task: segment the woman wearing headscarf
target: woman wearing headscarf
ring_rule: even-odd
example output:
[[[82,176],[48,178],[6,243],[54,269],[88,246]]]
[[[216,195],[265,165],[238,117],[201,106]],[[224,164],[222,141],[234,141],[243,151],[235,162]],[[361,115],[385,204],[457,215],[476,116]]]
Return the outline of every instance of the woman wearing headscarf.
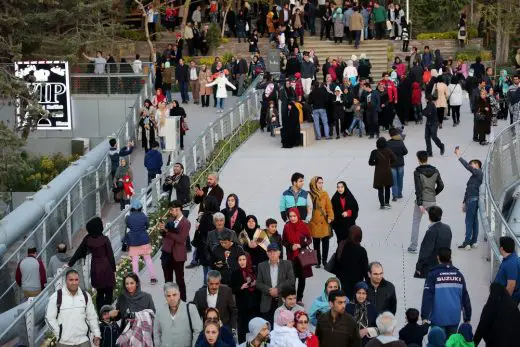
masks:
[[[314,249],[317,253],[318,263],[317,268],[321,267],[321,262],[325,266],[328,260],[329,242],[331,235],[331,229],[330,225],[334,219],[334,214],[328,193],[323,188],[323,178],[316,176],[311,179],[309,186],[310,190],[309,191],[312,203],[313,204],[312,215],[309,225],[310,233],[312,237]]]
[[[198,78],[199,82],[199,86],[201,99],[201,104],[203,108],[205,107],[209,107],[209,100],[211,94],[212,96],[212,88],[210,87],[206,87],[206,84],[210,83],[212,80],[211,72],[207,69],[206,65],[201,65]]]
[[[334,43],[337,44],[337,43],[342,44],[344,33],[343,15],[342,8],[338,7],[334,12],[332,16],[332,20],[334,29]]]
[[[244,228],[246,224],[246,214],[244,210],[239,207],[239,197],[235,194],[229,194],[226,200],[226,207],[220,211],[225,217],[225,227],[234,231],[238,235]]]
[[[155,112],[155,119],[158,129],[158,133],[161,150],[165,148],[166,136],[167,136],[166,127],[166,122],[167,118],[170,114],[169,107],[166,103],[166,101],[160,101]]]
[[[341,285],[339,279],[335,277],[330,277],[325,283],[323,293],[314,300],[311,307],[309,311],[309,318],[312,325],[316,326],[318,319],[320,315],[329,311],[330,307],[328,297],[330,292],[332,291],[341,289]]]
[[[311,332],[309,328],[310,325],[309,316],[305,311],[297,311],[294,316],[295,318],[295,327],[297,331],[299,339],[303,343],[308,347],[319,347],[319,341],[316,335]]]
[[[443,58],[439,49],[436,49],[434,53],[435,54],[434,63],[434,68],[438,71],[442,68],[443,64]]]
[[[206,342],[207,338],[205,333],[205,329],[200,333],[194,346],[204,346],[227,347],[235,347],[236,345],[233,335],[228,329],[227,327],[223,326],[218,309],[214,308],[207,308],[203,316],[203,322],[204,326],[210,324],[214,324],[217,328],[218,337],[216,340],[224,344],[203,344]]]
[[[476,103],[475,124],[475,130],[478,135],[478,140],[481,145],[485,145],[489,144],[486,140],[486,134],[489,134],[491,129],[491,117],[492,119],[491,105],[486,91],[487,90],[483,89],[480,91],[480,95]]]
[[[132,272],[125,275],[123,279],[124,289],[117,299],[116,305],[116,309],[110,312],[110,315],[113,320],[117,321],[121,320],[121,331],[123,331],[128,323],[128,320],[132,319],[135,313],[148,309],[152,310],[155,314],[155,309],[154,302],[151,295],[148,293],[141,291],[140,279],[137,274]]]
[[[348,239],[337,248],[342,247],[341,254],[337,254],[340,250],[339,248],[336,254],[338,265],[336,272],[337,277],[340,279],[342,289],[350,300],[353,300],[354,295],[355,284],[359,282],[367,279],[368,269],[368,258],[366,249],[361,245],[362,237],[362,231],[360,227],[354,224],[349,230]]]
[[[369,160],[369,165],[375,167],[374,173],[373,188],[378,190],[378,196],[380,204],[380,209],[390,208],[390,189],[393,184],[393,179],[391,169],[392,165],[396,164],[397,159],[393,151],[387,148],[387,142],[385,138],[381,137],[376,141],[376,149],[372,151]]]
[[[72,267],[79,260],[84,258],[91,253],[91,261],[90,278],[92,287],[96,289],[97,294],[96,301],[97,312],[99,312],[102,306],[112,304],[113,294],[113,290],[115,286],[115,276],[116,266],[113,251],[110,240],[107,236],[103,235],[103,223],[100,217],[95,217],[86,223],[87,234],[83,239],[81,243],[68,263],[68,267]]]
[[[273,84],[272,78],[269,73],[266,77],[266,84],[264,92],[262,95],[262,100],[260,118],[260,128],[263,133],[265,127],[270,123],[268,115],[269,109],[269,105],[270,101],[275,101],[276,105],[278,104],[276,92],[274,82]]]
[[[144,102],[144,106],[141,109],[139,124],[141,129],[142,145],[146,152],[151,149],[151,145],[155,140],[155,135],[157,128],[157,126],[154,113],[155,111],[150,100],[146,99]]]
[[[238,257],[238,268],[232,273],[230,286],[232,289],[235,296],[236,306],[238,310],[238,343],[244,343],[248,329],[248,324],[251,319],[257,316],[259,309],[259,301],[258,291],[256,291],[256,277],[255,272],[253,269],[250,255],[246,253]]]
[[[478,346],[482,339],[485,341],[487,347],[512,347],[520,346],[520,335],[517,333],[520,326],[520,312],[515,302],[503,286],[497,283],[492,283],[490,287],[490,293],[486,303],[483,308],[477,328],[475,332],[474,339],[475,346]]]
[[[268,240],[268,236],[259,226],[257,218],[253,215],[249,215],[245,217],[244,231],[247,235],[247,238],[251,241],[243,243],[243,247],[244,251],[248,253],[251,257],[252,268],[256,271],[258,264],[264,261],[268,260],[267,252]],[[255,237],[255,235],[260,235],[260,238]],[[262,235],[266,237],[262,239]]]
[[[433,90],[437,91],[437,98],[434,102],[437,109],[437,114],[439,122],[439,129],[442,129],[442,127],[445,115],[445,111],[448,105],[448,97],[449,99],[448,90],[448,86],[443,82],[442,76],[435,77],[435,83],[433,87],[432,94]],[[441,69],[439,73],[443,72]],[[432,79],[433,81],[433,76]]]
[[[287,115],[284,120],[282,117],[282,127],[281,131],[282,137],[282,144],[283,148],[292,148],[296,146],[300,145],[300,129],[299,112],[296,106],[294,101],[291,101],[288,106],[288,110]]]
[[[169,116],[172,117],[180,117],[179,131],[180,135],[180,149],[183,150],[184,148],[184,137],[188,128],[186,125],[188,123],[184,120],[187,116],[185,111],[183,107],[180,106],[178,101],[177,100],[173,100],[171,104],[171,106]]]
[[[343,126],[346,123],[345,118],[345,107],[347,103],[346,96],[342,91],[340,86],[336,86],[334,93],[332,97],[332,112],[330,134],[325,134],[328,135],[333,136],[334,128],[336,128],[336,139],[340,139],[340,122]]]
[[[331,225],[336,235],[338,244],[343,240],[348,239],[348,232],[351,226],[355,225],[359,210],[359,206],[356,199],[348,188],[346,183],[343,181],[337,182],[337,190],[331,200],[334,215],[334,219]]]
[[[355,295],[353,300],[346,305],[345,311],[352,316],[358,325],[360,337],[362,338],[362,346],[365,346],[371,339],[368,334],[368,328],[376,328],[376,320],[378,313],[376,307],[367,300],[368,286],[365,282],[358,282],[355,286]]]
[[[200,335],[194,347],[233,347],[222,340],[221,336],[221,329],[218,323],[213,322],[209,322],[204,324],[204,328]]]
[[[301,220],[300,214],[297,208],[290,208],[288,211],[289,220],[284,227],[282,237],[282,243],[287,252],[287,260],[291,260],[293,264],[294,276],[298,279],[297,294],[297,301],[300,306],[303,306],[302,301],[305,286],[306,278],[312,277],[312,266],[302,267],[298,257],[301,249],[305,248],[311,244],[312,240],[308,226]]]
[[[204,211],[198,219],[199,223],[198,227],[195,231],[194,237],[192,243],[193,246],[197,248],[197,260],[203,267],[203,283],[206,283],[206,277],[210,263],[210,259],[207,258],[207,252],[205,252],[207,245],[208,232],[215,229],[213,221],[213,214],[219,211],[219,206],[215,197],[211,196],[206,196],[203,201]]]

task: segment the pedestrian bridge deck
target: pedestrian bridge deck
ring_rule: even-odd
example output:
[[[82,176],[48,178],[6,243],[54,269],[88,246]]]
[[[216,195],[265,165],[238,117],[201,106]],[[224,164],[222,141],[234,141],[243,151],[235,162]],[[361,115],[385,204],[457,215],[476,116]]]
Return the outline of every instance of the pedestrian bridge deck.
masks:
[[[240,197],[240,205],[247,213],[256,215],[262,226],[267,217],[273,217],[280,221],[278,206],[281,192],[289,186],[291,173],[297,171],[305,174],[306,190],[311,176],[319,175],[324,178],[325,188],[332,197],[337,181],[345,180],[361,206],[358,221],[364,232],[362,243],[367,250],[370,261],[378,261],[383,264],[385,278],[394,283],[397,292],[398,306],[397,317],[401,328],[405,323],[405,309],[412,307],[420,309],[424,280],[413,278],[417,255],[407,253],[410,236],[414,198],[413,171],[417,165],[415,152],[425,148],[423,126],[413,124],[406,128],[406,145],[410,153],[405,159],[404,198],[392,204],[391,210],[379,210],[377,191],[372,188],[373,168],[368,166],[369,152],[375,148],[375,141],[367,138],[350,137],[337,140],[322,140],[306,148],[281,149],[280,137],[272,138],[267,134],[258,132],[233,154],[221,173],[220,184],[226,194],[235,193]],[[488,252],[482,235],[479,236],[479,248],[471,251],[459,250],[455,247],[463,241],[465,229],[461,203],[469,174],[456,159],[452,149],[459,144],[466,159],[477,158],[484,161],[488,149],[471,140],[473,121],[467,102],[463,107],[460,126],[453,128],[451,120],[445,121],[445,127],[439,131],[439,136],[446,146],[446,153],[442,158],[436,148],[431,163],[439,169],[446,187],[438,197],[438,203],[444,210],[443,221],[451,226],[453,234],[452,244],[454,265],[460,268],[465,276],[473,308],[472,322],[476,328],[483,305],[486,301],[490,279],[490,266],[486,259]],[[308,310],[315,297],[321,294],[325,280],[332,275],[321,269],[314,269],[314,277],[308,279],[303,302]],[[189,301],[193,298],[195,292],[202,284],[202,267],[186,270],[185,276]],[[152,293],[158,310],[166,308],[162,290],[162,285],[150,285],[147,273],[143,270],[143,290]],[[156,271],[159,275],[159,283],[163,283],[160,260],[157,256],[155,260]],[[421,241],[429,223],[426,215],[422,220],[420,236]],[[506,124],[502,121],[493,129],[495,133]],[[196,214],[193,209],[190,218],[193,227]],[[336,247],[335,237],[331,242],[331,253]],[[278,228],[280,233],[284,225],[280,223]]]

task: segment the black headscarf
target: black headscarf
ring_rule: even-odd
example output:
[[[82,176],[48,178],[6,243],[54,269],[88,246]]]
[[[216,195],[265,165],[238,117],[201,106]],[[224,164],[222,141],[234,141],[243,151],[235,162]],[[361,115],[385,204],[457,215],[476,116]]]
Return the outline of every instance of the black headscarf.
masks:
[[[255,215],[247,215],[245,221],[246,219],[246,223],[244,229],[247,233],[250,238],[252,238],[255,232],[259,227],[258,221]],[[250,219],[252,219],[255,221],[255,225],[254,228],[250,229],[247,224]]]
[[[89,221],[87,222],[86,227],[87,231],[90,236],[97,237],[102,235],[104,230],[103,223],[101,219],[101,218],[96,216]]]
[[[170,117],[177,116],[186,116],[186,113],[183,107],[179,106],[179,102],[177,100],[173,100],[172,103],[175,103],[175,106],[171,108],[170,113]]]

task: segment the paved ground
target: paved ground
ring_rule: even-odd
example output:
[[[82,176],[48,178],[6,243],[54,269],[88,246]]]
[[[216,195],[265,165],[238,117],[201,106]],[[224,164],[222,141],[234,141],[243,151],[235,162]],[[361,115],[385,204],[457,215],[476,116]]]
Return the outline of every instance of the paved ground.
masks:
[[[185,136],[184,141],[185,148],[188,148],[203,131],[215,120],[221,116],[213,106],[213,101],[210,97],[210,108],[202,108],[200,104],[196,105],[191,100],[189,104],[180,104],[185,109],[190,129]],[[141,146],[141,140],[135,141],[137,145],[131,157],[131,166],[134,176],[134,185],[138,193],[142,188],[146,188],[147,184],[147,172],[144,166],[144,157],[145,153]],[[111,221],[119,214],[120,210],[119,203],[106,205],[102,212],[103,219],[107,222]],[[228,100],[226,100],[226,110],[230,108],[237,102],[238,98],[229,94]],[[172,93],[173,100],[181,100],[180,93]],[[165,164],[167,161],[167,155],[162,156]]]
[[[425,148],[422,126],[413,125],[406,128],[407,136],[405,141],[410,153],[406,158],[404,199],[392,204],[391,210],[380,210],[376,190],[372,189],[373,168],[368,166],[369,153],[375,146],[375,142],[367,139],[351,138],[318,142],[307,148],[282,149],[278,137],[274,139],[260,132],[252,136],[230,159],[222,171],[220,183],[226,194],[235,193],[240,197],[240,205],[248,213],[255,214],[261,223],[271,216],[279,220],[278,204],[280,193],[290,185],[290,175],[296,171],[304,173],[307,186],[311,176],[318,175],[324,177],[326,190],[332,195],[337,181],[345,180],[361,205],[358,223],[364,230],[363,246],[367,249],[370,261],[379,261],[384,265],[385,277],[395,284],[398,298],[398,313],[399,327],[404,324],[404,311],[412,306],[420,309],[424,281],[413,277],[417,255],[409,254],[406,250],[409,244],[414,198],[412,173],[416,166],[415,151]],[[473,308],[472,322],[476,326],[487,295],[490,278],[489,265],[486,261],[487,247],[481,235],[478,249],[470,251],[457,250],[456,246],[464,239],[464,216],[461,210],[461,201],[469,174],[459,163],[453,153],[454,145],[460,145],[465,157],[484,159],[488,149],[472,142],[472,119],[466,104],[463,108],[460,127],[453,128],[451,121],[446,121],[444,129],[440,130],[440,137],[446,145],[446,153],[442,158],[436,148],[431,163],[439,168],[446,186],[437,201],[444,211],[443,221],[451,226],[453,234],[454,263],[465,275]],[[313,277],[307,281],[304,299],[305,306],[309,308],[314,298],[322,292],[324,281],[331,275],[322,269],[315,269]],[[185,270],[188,292],[188,301],[192,299],[195,291],[202,285],[202,269]],[[161,285],[150,286],[148,274],[143,274],[143,289],[151,293],[159,309],[165,309]],[[426,216],[421,226],[421,241],[428,224]],[[160,262],[157,258],[155,262],[157,273],[161,273]],[[336,239],[331,241],[331,253],[336,247]],[[158,283],[164,283],[161,274]],[[499,128],[505,126],[502,120]]]

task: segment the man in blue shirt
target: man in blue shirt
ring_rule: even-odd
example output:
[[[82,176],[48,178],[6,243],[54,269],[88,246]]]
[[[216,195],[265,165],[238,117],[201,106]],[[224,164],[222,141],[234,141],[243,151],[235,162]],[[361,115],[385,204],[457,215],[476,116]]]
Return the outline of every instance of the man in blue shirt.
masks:
[[[495,282],[504,286],[508,292],[518,304],[520,301],[520,261],[515,251],[515,243],[512,237],[506,236],[499,239],[499,250],[503,258],[503,260],[496,275]]]

